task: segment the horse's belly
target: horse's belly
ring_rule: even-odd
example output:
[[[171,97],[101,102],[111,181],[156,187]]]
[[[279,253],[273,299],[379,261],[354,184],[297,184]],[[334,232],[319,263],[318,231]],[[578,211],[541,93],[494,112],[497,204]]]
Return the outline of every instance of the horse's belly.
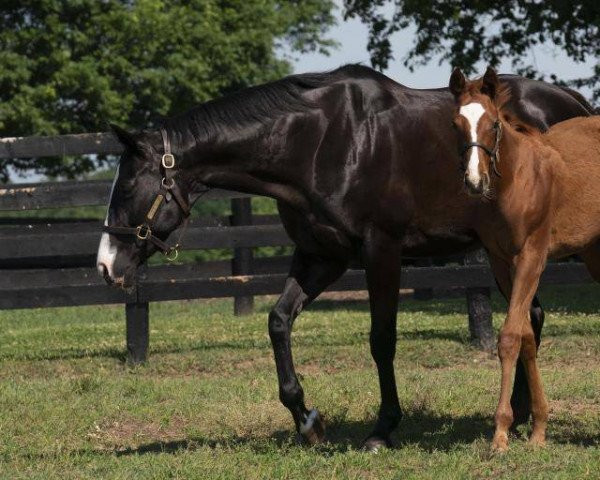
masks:
[[[287,233],[298,248],[304,252],[319,256],[329,256],[347,259],[353,255],[354,251],[354,245],[346,234],[331,224],[317,221],[313,215],[306,215],[296,211],[278,203],[281,220]]]
[[[460,253],[466,250],[471,249],[478,245],[479,241],[473,233],[461,232],[454,231],[451,229],[424,230],[409,227],[406,232],[403,238],[403,248],[402,252],[404,257],[442,256]]]

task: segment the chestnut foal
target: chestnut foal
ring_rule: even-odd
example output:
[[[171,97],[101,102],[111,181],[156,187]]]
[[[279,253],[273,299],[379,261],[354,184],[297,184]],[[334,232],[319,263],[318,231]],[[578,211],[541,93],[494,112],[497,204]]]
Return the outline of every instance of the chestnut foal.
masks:
[[[450,88],[456,100],[456,110],[453,123],[462,142],[465,167],[464,183],[469,194],[479,196],[483,199],[476,212],[475,229],[489,253],[491,265],[501,291],[509,302],[508,315],[500,331],[498,347],[502,373],[500,398],[495,417],[496,428],[492,448],[501,452],[508,448],[508,431],[513,421],[510,399],[511,378],[519,355],[524,364],[531,394],[533,425],[530,443],[543,445],[549,410],[536,360],[536,343],[529,315],[529,308],[547,259],[579,254],[593,277],[600,282],[600,116],[575,118],[556,124],[547,133],[542,134],[510,117],[503,108],[511,94],[500,87],[495,72],[489,67],[482,80],[467,81],[461,71],[456,69],[450,78]]]

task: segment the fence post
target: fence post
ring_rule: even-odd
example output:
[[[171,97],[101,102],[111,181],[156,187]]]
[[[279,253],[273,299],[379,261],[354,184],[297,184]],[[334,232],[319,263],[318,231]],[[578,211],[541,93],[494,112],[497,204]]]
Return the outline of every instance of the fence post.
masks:
[[[140,280],[145,279],[147,266],[144,264],[138,268],[136,276],[136,285],[134,290],[131,294],[127,296],[126,305],[126,340],[128,359],[128,363],[133,365],[143,363],[147,360],[147,355],[149,343],[149,303],[140,302]]]
[[[495,335],[492,322],[491,293],[489,288],[483,287],[477,288],[467,288],[466,297],[468,309],[468,318],[471,344],[480,349],[486,351],[492,351],[495,347]],[[487,256],[485,250],[480,249],[466,254],[463,261],[464,265],[487,265]]]
[[[232,217],[231,222],[232,226],[252,225],[252,213],[251,198],[238,198],[231,200]],[[253,251],[251,247],[234,248],[234,257],[232,263],[232,275],[249,275],[253,273]],[[239,316],[252,314],[254,305],[254,296],[238,296],[234,298],[234,315]]]

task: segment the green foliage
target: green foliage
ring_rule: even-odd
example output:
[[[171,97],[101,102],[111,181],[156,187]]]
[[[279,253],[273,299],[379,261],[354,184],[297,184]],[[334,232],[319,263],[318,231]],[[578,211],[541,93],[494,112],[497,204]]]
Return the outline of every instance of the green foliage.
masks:
[[[278,78],[290,72],[290,62],[277,54],[285,48],[291,53],[318,50],[325,52],[334,42],[323,37],[334,22],[332,0],[38,0],[3,0],[0,19],[0,136],[41,135],[102,131],[110,121],[133,127],[150,126],[162,116],[184,111],[196,104],[241,88]],[[9,164],[18,170],[31,169],[51,175],[72,176],[93,169],[94,163],[89,159],[52,159],[1,161],[0,175],[6,179]]]
[[[426,64],[438,56],[440,60],[462,68],[468,73],[474,73],[474,66],[479,60],[496,67],[504,59],[510,59],[516,72],[532,77],[542,77],[528,61],[529,53],[534,47],[549,42],[564,50],[571,59],[580,62],[600,57],[600,3],[593,0],[555,1],[508,1],[486,0],[479,1],[453,0],[426,2],[418,0],[345,0],[345,18],[359,17],[370,28],[368,48],[373,66],[385,69],[394,51],[389,39],[392,34],[413,25],[418,28],[412,48],[404,59],[404,64],[412,70],[417,66]],[[593,75],[588,78],[576,79],[569,83],[575,86],[587,86],[594,89],[595,100],[600,99],[600,64],[596,64]],[[394,8],[391,16],[384,14],[381,7],[392,4]]]

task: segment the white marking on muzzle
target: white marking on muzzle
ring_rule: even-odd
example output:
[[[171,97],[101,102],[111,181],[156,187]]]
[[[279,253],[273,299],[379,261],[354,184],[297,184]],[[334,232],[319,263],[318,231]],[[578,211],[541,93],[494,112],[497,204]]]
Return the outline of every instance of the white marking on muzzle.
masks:
[[[114,280],[113,272],[114,264],[117,253],[117,247],[111,243],[111,238],[109,234],[103,231],[101,238],[97,256],[97,268],[99,273],[103,276],[104,274],[103,268],[106,267],[107,273],[110,278]],[[112,202],[112,198],[119,174],[119,168],[118,165],[111,189],[109,200],[109,205],[104,223],[105,226],[108,226],[108,221],[110,206]]]
[[[485,108],[479,103],[474,102],[463,106],[459,109],[459,114],[466,118],[469,123],[470,128],[471,142],[476,143],[477,141],[477,126],[480,119],[485,112]],[[480,181],[479,168],[479,152],[477,147],[471,147],[467,168],[467,176],[470,182],[476,185],[478,185]]]

